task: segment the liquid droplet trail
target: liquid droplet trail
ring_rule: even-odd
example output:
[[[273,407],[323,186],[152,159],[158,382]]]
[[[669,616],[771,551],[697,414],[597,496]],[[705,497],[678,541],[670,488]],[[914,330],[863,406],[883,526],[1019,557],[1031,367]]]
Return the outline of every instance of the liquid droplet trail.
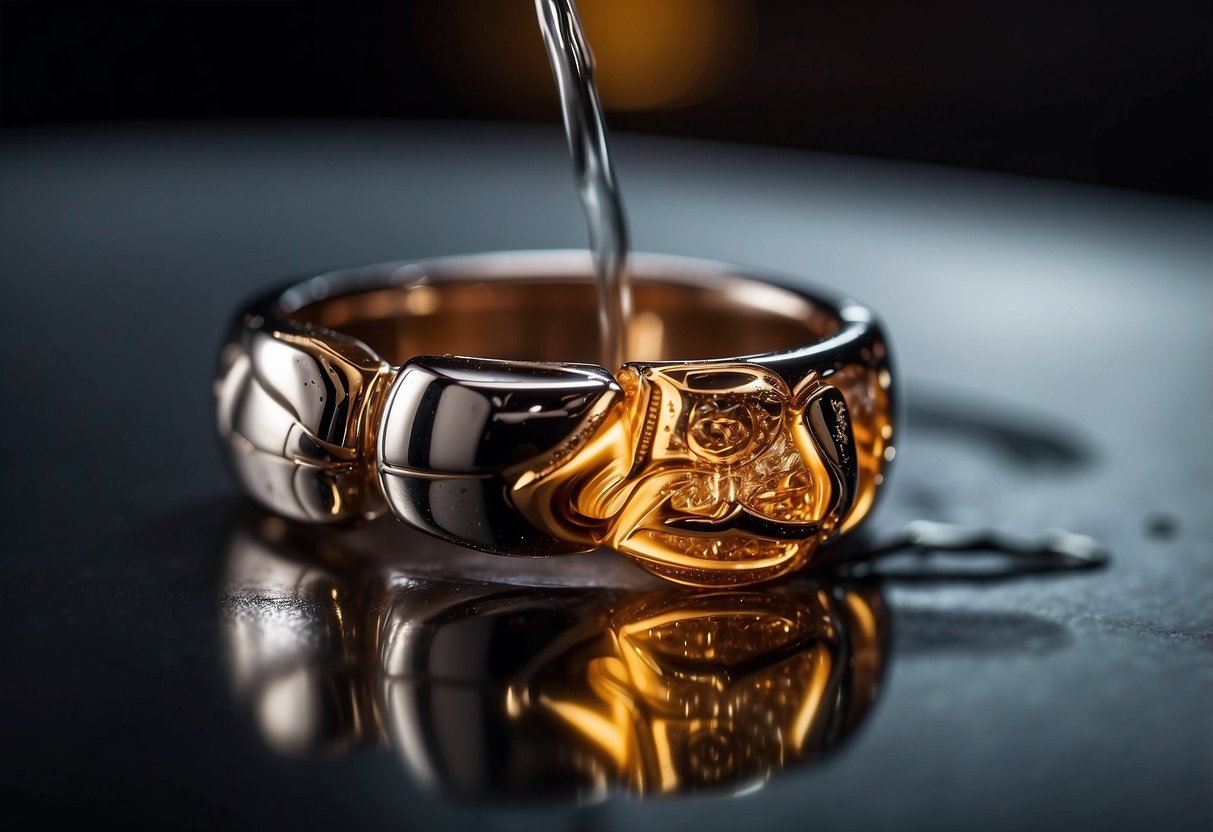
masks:
[[[1051,529],[1036,538],[1018,537],[990,527],[973,527],[927,520],[914,520],[890,537],[853,548],[841,546],[821,563],[831,567],[853,567],[855,575],[872,574],[903,580],[960,577],[979,579],[1011,578],[1024,575],[1105,568],[1112,560],[1106,547],[1091,537],[1061,529]],[[923,568],[923,559],[946,555],[978,558],[982,554],[1001,556],[1007,561],[994,570],[982,565],[974,571],[939,571]],[[917,556],[920,561],[918,568],[886,571],[874,569],[876,563],[901,555]]]

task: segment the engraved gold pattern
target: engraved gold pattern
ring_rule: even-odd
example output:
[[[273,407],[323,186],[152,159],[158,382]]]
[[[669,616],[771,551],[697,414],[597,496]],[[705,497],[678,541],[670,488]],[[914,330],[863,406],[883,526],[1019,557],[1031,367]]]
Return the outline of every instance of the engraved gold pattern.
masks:
[[[695,585],[742,583],[781,574],[801,566],[841,522],[838,490],[832,483],[822,449],[804,421],[807,402],[826,387],[812,374],[792,391],[781,378],[760,366],[737,361],[649,366],[627,364],[617,376],[622,391],[587,440],[580,436],[577,448],[562,447],[548,460],[519,472],[511,493],[515,505],[536,527],[559,537],[612,547],[665,577]],[[832,434],[838,454],[848,463],[852,444],[846,406],[839,397],[831,401]]]
[[[848,404],[849,418],[853,435],[859,475],[854,503],[846,514],[840,532],[845,533],[856,527],[870,512],[874,504],[879,486],[883,484],[887,450],[893,447],[894,432],[890,399],[891,375],[886,366],[887,357],[884,346],[878,342],[873,348],[863,352],[868,365],[850,364],[830,376],[828,381],[843,392]]]

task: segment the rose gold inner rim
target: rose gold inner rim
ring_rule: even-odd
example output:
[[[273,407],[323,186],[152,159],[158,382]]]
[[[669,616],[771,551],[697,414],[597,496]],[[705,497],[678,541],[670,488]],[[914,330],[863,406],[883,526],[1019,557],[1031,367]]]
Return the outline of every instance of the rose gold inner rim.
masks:
[[[444,278],[431,282],[375,289],[313,301],[292,312],[290,317],[360,339],[390,363],[398,365],[415,356],[449,354],[515,360],[598,363],[597,287],[584,277],[544,275],[540,277]],[[709,360],[795,349],[824,339],[836,333],[842,324],[836,311],[794,292],[754,279],[706,274],[702,283],[648,276],[633,280],[634,311],[627,352],[629,360]]]

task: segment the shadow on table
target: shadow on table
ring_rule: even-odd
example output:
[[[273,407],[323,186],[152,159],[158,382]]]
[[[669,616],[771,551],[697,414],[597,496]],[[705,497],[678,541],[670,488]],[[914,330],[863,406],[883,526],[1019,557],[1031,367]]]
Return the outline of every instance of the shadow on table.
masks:
[[[926,385],[921,385],[910,391],[905,412],[905,430],[915,434],[931,434],[970,441],[977,444],[996,461],[1040,473],[1080,470],[1092,466],[1096,460],[1096,453],[1087,440],[1074,428],[1030,411],[999,406]]]

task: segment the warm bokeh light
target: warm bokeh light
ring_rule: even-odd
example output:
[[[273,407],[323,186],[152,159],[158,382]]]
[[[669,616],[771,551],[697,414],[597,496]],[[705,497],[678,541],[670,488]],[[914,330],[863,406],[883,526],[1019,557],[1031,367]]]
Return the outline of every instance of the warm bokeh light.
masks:
[[[709,96],[722,82],[744,36],[750,5],[740,0],[584,0],[579,4],[583,23],[598,61],[600,90],[605,108],[624,110],[655,109],[689,104]]]
[[[682,107],[709,98],[722,88],[743,52],[753,13],[752,3],[741,0],[582,0],[577,5],[597,63],[597,78],[604,107],[609,110],[650,110]],[[425,24],[416,31],[428,33],[420,46],[433,56],[455,97],[509,104],[522,112],[556,98],[531,3],[484,3],[477,0],[452,0],[424,10]]]

